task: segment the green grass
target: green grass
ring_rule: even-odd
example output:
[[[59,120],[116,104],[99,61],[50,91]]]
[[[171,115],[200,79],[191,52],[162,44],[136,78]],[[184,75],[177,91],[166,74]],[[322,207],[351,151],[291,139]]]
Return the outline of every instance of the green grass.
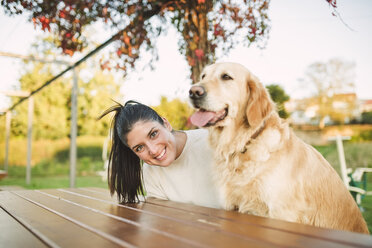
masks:
[[[372,142],[355,143],[351,142],[344,142],[343,143],[346,163],[348,168],[367,167],[372,167],[372,158],[371,154],[372,148]],[[337,148],[335,143],[325,146],[314,146],[326,159],[336,170],[338,172],[340,172],[340,166],[338,156]],[[372,174],[370,178],[372,184]]]
[[[69,187],[69,162],[69,139],[53,140],[41,140],[33,142],[32,160],[33,164],[31,172],[31,184],[27,186],[25,181],[26,173],[25,161],[26,155],[26,140],[19,139],[11,141],[10,157],[9,161],[10,165],[8,168],[8,176],[0,181],[0,186],[20,186],[28,189],[59,188]],[[102,158],[102,151],[103,137],[78,137],[76,174],[77,174],[75,183],[76,187],[102,187],[107,188],[107,182],[105,182],[97,175],[97,171],[104,170]],[[4,154],[0,154],[0,164],[2,164]]]
[[[31,174],[36,177],[42,177],[60,175],[68,175],[70,170],[69,165],[69,160],[60,161],[55,159],[51,159],[49,160],[45,160],[32,167]],[[96,172],[104,170],[103,164],[102,160],[93,159],[87,156],[83,157],[80,154],[77,160],[76,172],[78,176],[91,175],[96,175]],[[9,166],[8,171],[8,175],[12,177],[26,177],[26,166]]]

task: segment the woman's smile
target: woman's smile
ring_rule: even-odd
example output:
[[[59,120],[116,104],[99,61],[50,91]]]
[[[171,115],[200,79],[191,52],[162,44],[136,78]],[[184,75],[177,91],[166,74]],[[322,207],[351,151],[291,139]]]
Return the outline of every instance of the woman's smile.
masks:
[[[159,153],[161,154],[157,156],[156,159],[158,160],[162,160],[167,156],[163,156],[166,154],[166,146],[161,153]]]

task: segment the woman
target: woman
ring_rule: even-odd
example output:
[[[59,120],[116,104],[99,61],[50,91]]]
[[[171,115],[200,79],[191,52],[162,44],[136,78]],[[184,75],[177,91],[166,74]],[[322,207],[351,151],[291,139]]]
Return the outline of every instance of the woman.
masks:
[[[100,118],[111,112],[115,113],[111,124],[112,136],[112,146],[109,158],[108,181],[111,194],[117,194],[120,203],[132,203],[139,200],[139,195],[144,195],[146,190],[147,197],[153,197],[211,207],[219,208],[220,206],[212,179],[211,171],[212,159],[212,152],[208,146],[206,130],[175,131],[167,120],[161,117],[150,107],[134,101],[129,101],[123,106],[119,104],[110,108],[103,113]],[[144,162],[142,167],[140,161]]]

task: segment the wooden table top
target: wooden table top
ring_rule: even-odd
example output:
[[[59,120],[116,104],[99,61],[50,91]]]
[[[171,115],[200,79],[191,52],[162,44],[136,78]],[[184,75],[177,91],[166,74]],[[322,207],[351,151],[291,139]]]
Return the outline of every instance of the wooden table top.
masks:
[[[119,205],[116,200],[110,197],[108,190],[97,188],[67,188],[63,189],[31,190],[0,191],[0,247],[178,247],[297,247],[372,247],[372,236],[355,233],[320,228],[233,212],[162,200],[152,198],[143,203],[124,205]]]

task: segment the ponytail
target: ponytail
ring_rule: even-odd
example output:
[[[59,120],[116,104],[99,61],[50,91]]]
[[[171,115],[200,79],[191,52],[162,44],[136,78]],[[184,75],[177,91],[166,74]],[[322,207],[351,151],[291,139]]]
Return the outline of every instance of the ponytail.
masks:
[[[120,139],[116,128],[112,128],[112,146],[109,158],[108,179],[108,183],[110,190],[111,196],[116,192],[118,199],[119,203],[134,203],[139,201],[138,195],[140,194],[143,195],[144,193],[142,182],[142,167],[140,164],[140,160],[137,155],[135,155],[133,151],[125,145],[123,143]]]
[[[105,111],[99,118],[100,119],[110,113],[115,111],[115,114],[112,120],[111,127],[112,145],[109,157],[108,174],[108,185],[110,190],[111,196],[116,192],[119,203],[134,203],[139,201],[139,195],[144,195],[144,191],[142,183],[142,167],[140,163],[140,159],[138,157],[126,144],[124,137],[120,136],[118,130],[122,131],[121,127],[123,124],[123,116],[122,111],[125,107],[120,104],[112,107]],[[125,128],[124,133],[127,133],[130,127]]]

